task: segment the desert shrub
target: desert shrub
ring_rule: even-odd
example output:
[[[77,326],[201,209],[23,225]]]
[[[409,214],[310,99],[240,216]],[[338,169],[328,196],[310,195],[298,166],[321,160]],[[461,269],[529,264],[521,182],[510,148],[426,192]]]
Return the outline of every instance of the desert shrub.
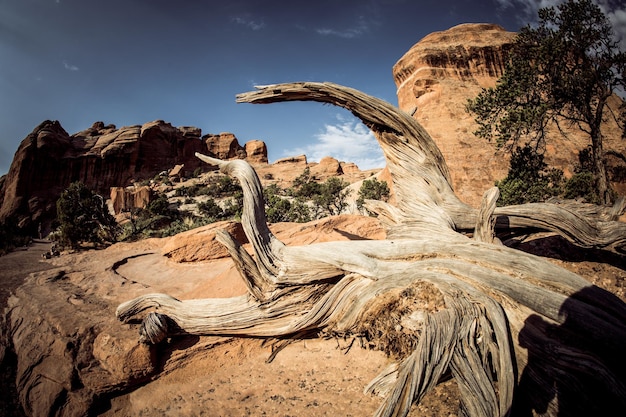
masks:
[[[593,174],[594,170],[592,152],[591,146],[579,151],[578,158],[578,162],[574,168],[574,174],[570,179],[565,182],[563,198],[574,199],[581,199],[588,203],[601,204],[602,200],[599,190],[597,177]],[[617,194],[610,186],[608,192],[613,202],[616,198]]]
[[[204,185],[198,184],[194,184],[189,186],[183,186],[176,188],[175,192],[175,196],[186,197],[192,197],[204,195],[208,195],[212,194],[212,190],[208,187]]]
[[[224,207],[224,218],[227,218],[239,220],[241,217],[243,210],[243,192],[237,184],[238,189],[233,194],[231,198],[225,202]]]
[[[295,179],[292,187],[287,193],[299,201],[297,209],[301,219],[308,218],[315,219],[330,215],[340,214],[347,206],[347,201],[350,191],[345,189],[349,184],[345,181],[337,177],[330,177],[323,183],[318,182],[316,178],[312,176],[308,167]],[[304,211],[304,207],[308,207],[309,215],[305,215]],[[308,200],[312,203],[310,206],[304,202]]]
[[[216,186],[216,193],[223,195],[233,195],[242,190],[240,185],[236,180],[229,176],[219,176]]]
[[[517,147],[511,157],[509,170],[507,176],[502,181],[497,181],[495,185],[499,187],[500,191],[500,197],[498,201],[499,206],[511,205],[544,201],[551,197],[557,196],[562,193],[563,179],[563,172],[556,169],[548,169],[547,165],[544,161],[544,156],[536,151],[536,149],[526,144],[524,147]]]
[[[110,213],[103,197],[95,193],[80,182],[74,182],[65,190],[61,194],[56,204],[57,208],[57,219],[59,223],[58,234],[61,245],[78,248],[82,242],[99,244],[115,242],[119,231],[117,223]]]
[[[317,195],[321,194],[321,190],[322,186],[311,174],[309,168],[307,167],[300,176],[299,176],[294,180],[292,189],[291,194],[295,197],[299,197],[312,198]]]
[[[228,196],[232,196],[242,189],[240,185],[230,177],[226,176],[218,176],[220,177],[210,179],[207,184],[193,184],[189,186],[184,186],[178,187],[175,191],[176,196],[190,197],[206,195],[215,198],[219,198]]]
[[[372,180],[364,180],[358,192],[358,198],[356,201],[357,206],[360,210],[363,209],[364,204],[365,200],[376,200],[387,201],[390,194],[390,190],[388,184],[384,181],[380,181],[375,178],[370,179]]]
[[[192,216],[185,216],[177,218],[173,221],[166,227],[155,232],[154,232],[152,236],[159,237],[166,237],[171,236],[199,227],[212,223],[214,220],[207,218]]]
[[[213,219],[220,219],[224,217],[224,211],[220,205],[216,203],[213,198],[209,198],[209,199],[203,202],[198,203],[198,209],[202,214],[208,218]]]
[[[288,221],[288,214],[291,205],[289,200],[280,196],[282,192],[280,188],[275,184],[271,184],[270,186],[266,187],[263,191],[265,203],[265,210],[267,221],[273,223]]]
[[[160,237],[162,230],[166,229],[182,215],[177,209],[172,207],[166,195],[160,193],[156,198],[149,203],[145,209],[134,208],[127,212],[129,221],[123,224],[120,236],[120,240],[129,241],[151,237]]]
[[[564,189],[564,198],[571,199],[582,199],[587,202],[595,204],[600,204],[600,199],[598,194],[597,181],[592,173],[587,171],[575,173],[565,184]]]
[[[302,223],[308,222],[314,219],[312,213],[311,208],[304,199],[300,198],[296,198],[290,201],[289,217],[289,221],[293,222]]]
[[[345,181],[337,177],[329,177],[320,187],[320,192],[312,198],[315,205],[323,210],[329,215],[338,215],[348,206],[347,199],[351,191],[345,189],[349,184]]]
[[[154,215],[146,209],[132,209],[129,213],[129,220],[121,225],[121,232],[118,238],[122,241],[132,241],[143,238],[150,237],[152,235],[151,231],[157,230],[160,228],[167,227],[171,221],[168,217],[160,215]]]
[[[305,200],[301,197],[289,198],[281,195],[288,193],[280,189],[276,184],[272,184],[264,189],[265,208],[267,220],[272,223],[281,222],[307,222],[311,220],[311,211]]]
[[[151,201],[146,208],[149,213],[153,215],[170,216],[173,214],[172,210],[170,208],[170,204],[168,199],[166,195],[160,194],[157,198]]]
[[[190,197],[189,192],[189,187],[185,186],[181,186],[181,187],[176,188],[174,192],[174,195],[178,197]]]
[[[19,227],[15,218],[9,217],[0,224],[0,255],[3,255],[18,247],[24,246],[30,243],[31,239],[27,231]]]
[[[271,223],[283,222],[287,222],[292,221],[290,217],[291,207],[291,203],[288,199],[277,196],[273,196],[266,200],[266,213],[267,221]]]

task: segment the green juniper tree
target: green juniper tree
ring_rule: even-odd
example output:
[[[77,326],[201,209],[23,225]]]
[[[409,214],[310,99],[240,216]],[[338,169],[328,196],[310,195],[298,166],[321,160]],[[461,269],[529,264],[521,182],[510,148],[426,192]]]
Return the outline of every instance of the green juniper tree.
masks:
[[[337,177],[330,177],[320,186],[320,193],[313,198],[314,203],[329,215],[339,215],[348,206],[347,199],[351,191],[345,188],[350,184],[345,181]]]
[[[356,201],[357,206],[360,210],[364,208],[365,199],[376,200],[387,201],[390,194],[390,190],[388,184],[384,181],[380,181],[375,178],[364,180],[359,190],[358,194],[358,198]]]
[[[614,93],[626,86],[626,53],[620,51],[610,23],[599,7],[590,0],[569,0],[557,7],[541,8],[538,13],[539,21],[536,26],[529,25],[521,29],[513,45],[505,72],[494,88],[484,89],[475,99],[468,102],[467,110],[475,114],[478,125],[477,135],[489,139],[495,139],[498,147],[506,146],[511,151],[520,140],[531,142],[539,149],[544,145],[546,131],[550,122],[555,122],[559,128],[564,124],[577,127],[589,137],[593,164],[593,170],[600,203],[610,203],[611,197],[603,147],[602,122],[609,115],[608,100]]]
[[[299,177],[295,179],[293,183],[293,187],[290,194],[298,204],[296,216],[301,219],[309,218],[314,219],[321,218],[327,215],[339,215],[348,205],[347,201],[350,191],[345,188],[350,184],[338,177],[331,177],[321,184],[310,172],[308,166]],[[304,200],[311,200],[312,204],[310,216],[303,215],[303,210],[306,206],[302,205]]]
[[[78,248],[82,242],[86,242],[99,244],[115,241],[119,230],[116,221],[110,213],[103,197],[95,193],[80,182],[74,182],[63,192],[57,201],[57,219],[59,223],[60,240],[63,245],[67,245],[74,248]]]
[[[544,160],[543,154],[537,153],[533,147],[527,145],[523,147],[517,147],[513,152],[511,157],[509,170],[507,176],[502,180],[495,183],[500,189],[500,197],[497,202],[499,206],[511,205],[546,201],[548,198],[560,195],[562,191],[563,181],[563,172],[553,168],[550,170]]]

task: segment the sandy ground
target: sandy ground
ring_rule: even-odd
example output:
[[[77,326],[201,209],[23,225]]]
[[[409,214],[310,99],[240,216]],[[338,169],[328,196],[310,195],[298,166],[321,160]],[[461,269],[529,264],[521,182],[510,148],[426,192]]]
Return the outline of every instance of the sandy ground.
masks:
[[[183,367],[159,378],[158,382],[145,385],[128,394],[113,399],[100,415],[108,417],[137,416],[208,416],[215,417],[238,416],[372,416],[382,401],[381,397],[364,393],[363,388],[391,362],[384,354],[362,348],[356,339],[350,348],[350,341],[314,339],[296,341],[280,351],[271,363],[266,362],[271,352],[271,346],[255,339],[235,339],[210,349]],[[428,394],[418,406],[414,406],[409,416],[456,417],[459,398],[454,382],[449,381]]]
[[[43,254],[51,249],[52,243],[45,240],[35,240],[30,246],[21,248],[0,257],[0,310],[4,310],[8,298],[12,290],[18,287],[30,273],[41,271],[52,268],[52,264],[42,258]]]

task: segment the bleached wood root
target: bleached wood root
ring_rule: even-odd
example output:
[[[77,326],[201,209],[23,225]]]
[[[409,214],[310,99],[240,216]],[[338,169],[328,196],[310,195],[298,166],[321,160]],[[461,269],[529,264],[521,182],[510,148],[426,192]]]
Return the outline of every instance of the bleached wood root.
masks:
[[[223,161],[197,154],[203,161],[218,165],[221,172],[238,178],[244,192],[243,228],[254,252],[249,255],[233,237],[222,231],[216,238],[225,245],[247,285],[248,295],[226,299],[178,300],[163,294],[149,294],[119,305],[116,314],[124,322],[147,314],[140,331],[142,340],[153,343],[175,334],[239,335],[262,337],[296,337],[310,331],[341,335],[362,335],[372,347],[383,350],[398,359],[398,366],[385,370],[367,389],[387,395],[376,415],[381,416],[406,416],[411,405],[420,399],[449,372],[460,387],[462,414],[472,416],[501,416],[510,413],[516,397],[543,395],[557,385],[572,395],[558,400],[593,403],[593,395],[606,395],[606,403],[619,408],[626,406],[626,365],[619,358],[626,349],[626,305],[611,294],[589,284],[587,280],[538,257],[495,243],[494,235],[499,231],[551,230],[583,247],[597,247],[616,252],[623,251],[626,233],[622,223],[614,221],[623,206],[606,215],[569,204],[543,204],[496,208],[497,188],[486,192],[480,212],[464,204],[454,195],[444,160],[427,133],[412,118],[382,101],[348,88],[326,83],[296,83],[261,87],[259,91],[238,96],[240,102],[266,102],[296,100],[312,100],[337,104],[350,110],[373,130],[386,156],[398,202],[397,206],[368,201],[368,210],[377,212],[388,228],[388,240],[327,242],[303,246],[285,246],[267,228],[261,184],[252,167],[244,161]],[[540,372],[533,370],[537,361],[547,361]],[[458,231],[475,232],[472,240]],[[555,415],[559,410],[547,407],[548,415]],[[594,381],[588,393],[588,380]]]
[[[493,214],[496,208],[496,204],[500,194],[498,187],[493,187],[484,194],[478,216],[474,232],[474,239],[478,241],[489,243],[493,243],[497,241],[495,234],[495,218]]]

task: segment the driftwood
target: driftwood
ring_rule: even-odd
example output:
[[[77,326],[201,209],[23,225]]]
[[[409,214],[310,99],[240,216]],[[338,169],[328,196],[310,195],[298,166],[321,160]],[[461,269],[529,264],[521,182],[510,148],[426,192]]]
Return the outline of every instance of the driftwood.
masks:
[[[226,299],[178,300],[163,294],[149,294],[119,305],[116,316],[126,322],[147,311],[140,333],[142,341],[157,343],[165,337],[180,334],[228,335],[297,338],[308,332],[362,336],[371,347],[383,350],[397,359],[397,364],[383,371],[366,389],[385,397],[377,416],[405,416],[413,404],[444,378],[453,377],[460,389],[462,415],[476,416],[529,415],[533,412],[549,415],[590,414],[626,407],[626,365],[622,356],[626,351],[626,305],[614,295],[590,284],[587,280],[539,257],[501,245],[495,234],[523,234],[538,230],[551,231],[581,247],[624,253],[626,249],[626,225],[615,220],[623,206],[599,213],[568,203],[526,205],[496,208],[497,188],[487,191],[480,209],[469,207],[455,196],[444,159],[427,132],[411,116],[380,100],[349,88],[327,83],[293,83],[259,87],[257,91],[238,95],[238,102],[263,103],[306,99],[345,107],[373,131],[384,152],[393,181],[397,205],[368,201],[368,211],[376,212],[388,231],[387,240],[327,242],[300,247],[283,245],[267,228],[261,184],[253,169],[244,160],[224,161],[197,154],[202,160],[218,166],[221,172],[238,178],[244,191],[243,227],[255,253],[250,254],[225,231],[217,236],[229,251],[247,285],[248,295]]]

